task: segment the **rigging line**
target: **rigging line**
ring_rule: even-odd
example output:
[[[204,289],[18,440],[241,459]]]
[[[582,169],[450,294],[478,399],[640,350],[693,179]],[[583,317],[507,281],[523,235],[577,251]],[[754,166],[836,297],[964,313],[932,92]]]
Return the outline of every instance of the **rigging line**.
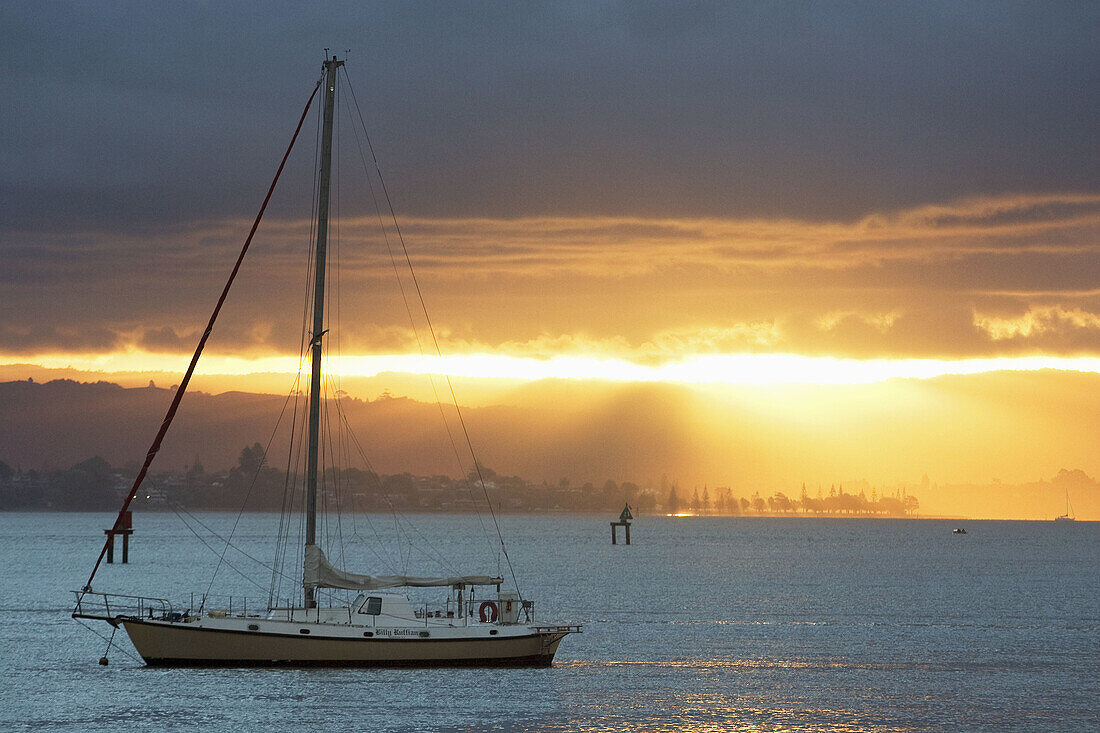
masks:
[[[288,530],[288,497],[292,480],[291,468],[293,457],[294,437],[297,429],[298,413],[298,405],[300,393],[302,362],[302,350],[300,346],[300,359],[298,372],[294,382],[291,386],[291,393],[294,398],[294,405],[292,409],[292,420],[289,432],[288,452],[282,497],[280,503],[280,520],[276,540],[275,555],[273,561],[273,569],[280,567],[285,549],[284,531]],[[276,584],[276,579],[273,573],[272,582],[272,597]],[[271,602],[271,596],[269,596],[269,607]]]
[[[372,465],[370,459],[367,458],[359,439],[351,428],[351,422],[338,404],[337,411],[346,429],[346,433],[350,435],[361,458],[374,477],[379,490],[385,500],[394,519],[394,534],[399,539],[403,536],[408,550],[403,559],[399,550],[397,558],[400,562],[400,575],[408,575],[408,566],[411,555],[412,546],[417,544],[409,533],[409,529],[413,530],[423,538],[427,540],[419,531],[416,526],[406,519],[407,528],[400,522],[404,517],[398,512],[397,508],[386,489],[381,477]],[[439,560],[441,556],[433,559]]]
[[[346,480],[346,468],[341,470],[340,465],[342,461],[339,442],[340,437],[339,420],[335,432],[332,427],[329,405],[325,405],[325,424],[328,435],[329,451],[333,457],[333,498],[335,506],[336,522],[336,540],[340,550],[339,561],[343,564],[345,560],[345,550],[343,532],[343,515],[341,503],[341,491],[340,487],[342,475]],[[326,375],[328,382],[328,389],[333,393],[332,402],[339,402],[339,392],[330,373]]]
[[[297,464],[295,460],[295,448],[298,447],[298,460],[300,461],[300,441],[297,437],[299,418],[299,404],[301,396],[301,382],[305,351],[304,328],[300,344],[299,365],[292,389],[294,397],[294,405],[292,413],[292,422],[289,433],[288,447],[282,499],[280,505],[280,519],[272,568],[272,577],[269,604],[277,597],[277,590],[281,588],[281,580],[278,575],[280,569],[284,564],[289,537],[291,509],[294,499]]]
[[[284,534],[288,534],[288,503],[292,480],[291,468],[298,420],[298,406],[301,393],[301,381],[305,350],[305,333],[303,328],[300,338],[299,357],[299,366],[287,400],[293,395],[293,406],[291,412],[292,417],[289,435],[287,459],[282,498],[280,502],[280,517],[272,568],[273,572],[271,590],[269,596],[269,608],[274,596],[277,583],[275,573],[282,564],[286,549],[286,538]]]
[[[225,547],[221,555],[209,582],[207,594],[211,590],[221,566],[224,555],[228,549],[253,491],[266,462],[268,453],[281,425],[287,406],[290,402],[291,397],[289,393],[284,402],[274,427],[265,446],[258,466],[254,474],[228,536]]]
[[[359,535],[357,524],[353,525],[354,537],[362,543],[366,544],[380,561],[382,566],[391,574],[397,574],[397,566],[386,548],[389,543],[384,541],[382,533],[371,519],[373,508],[368,509],[359,498],[360,494],[353,492],[353,508],[356,514],[362,514],[369,530],[373,536],[374,542],[369,544]],[[365,467],[364,476],[374,476],[376,484],[379,483],[375,472],[368,459],[364,457],[363,462]],[[344,432],[348,464],[352,462],[350,442],[347,437],[351,431],[349,426]],[[382,548],[386,554],[382,556],[376,548]],[[348,421],[341,415],[341,420]]]
[[[178,509],[173,505],[173,502],[167,502],[173,511],[184,526],[189,529],[202,544],[214,554],[219,554],[208,541],[195,531],[179,512],[182,511],[187,514],[186,510]],[[225,564],[240,575],[241,577],[261,590],[267,590],[252,578],[228,561],[225,561]],[[219,535],[204,525],[191,515],[188,515],[216,538],[222,539]],[[198,611],[202,611],[206,601],[206,595],[204,595]],[[257,562],[254,557],[252,558],[242,551],[242,554]],[[265,567],[264,563],[260,563]]]
[[[298,405],[301,393],[300,388],[304,348],[300,346],[300,357],[299,368],[292,389],[294,397],[294,406],[292,410],[292,422],[290,427],[286,468],[284,475],[284,482],[283,493],[280,504],[280,519],[273,562],[272,589],[271,593],[274,597],[277,580],[275,574],[276,570],[282,566],[285,557],[287,538],[289,531],[289,509],[291,502],[292,488],[294,481],[292,470],[294,458],[294,447],[298,444],[296,437],[298,418]],[[272,600],[269,596],[269,605]]]
[[[324,531],[321,536],[325,538],[326,543],[331,546],[333,532],[332,523],[329,517],[329,496],[335,489],[336,476],[333,470],[334,466],[326,466],[326,459],[330,464],[336,460],[332,457],[332,433],[330,419],[330,408],[331,396],[325,397],[331,387],[331,379],[322,373],[322,384],[321,427],[324,433],[323,438],[320,442],[321,473]]]
[[[334,114],[335,156],[335,201],[336,211],[332,259],[333,269],[332,276],[329,280],[329,300],[336,308],[330,308],[328,318],[330,322],[335,318],[335,329],[329,342],[334,342],[337,360],[342,356],[341,343],[342,331],[341,304],[342,216],[341,210],[343,189],[340,169],[342,158],[341,154],[342,134],[341,116],[338,111]],[[342,89],[336,88],[334,104],[342,107]],[[337,372],[335,382],[338,391],[342,386],[342,376]]]
[[[381,207],[369,172],[369,168],[359,140],[358,129],[353,126],[354,139],[363,164],[369,189],[383,237],[403,302],[408,315],[411,329],[421,356],[425,356],[424,347],[397,263],[388,232],[383,220]],[[498,568],[500,553],[489,540],[489,534],[469,480],[456,442],[433,376],[430,372],[427,376],[449,442],[461,475],[461,483],[464,484],[483,534],[492,552],[496,553]],[[345,68],[344,72],[348,87],[351,92],[372,157],[374,154],[362,115]],[[377,158],[374,167],[378,170]],[[384,185],[379,172],[380,182]]]
[[[277,579],[274,571],[284,566],[290,538],[290,520],[295,499],[297,484],[296,473],[301,460],[301,441],[297,434],[298,413],[303,369],[306,357],[306,337],[309,327],[310,307],[313,283],[314,252],[316,241],[317,211],[319,204],[319,190],[322,125],[322,115],[315,116],[315,125],[310,223],[306,257],[305,280],[302,288],[303,298],[301,309],[302,317],[300,329],[299,364],[295,382],[295,396],[294,417],[289,437],[287,457],[287,471],[284,481],[284,490],[275,553],[272,581],[272,598],[268,602],[277,601],[281,588],[281,579]],[[290,472],[293,464],[295,473]]]
[[[346,567],[348,559],[344,539],[341,483],[347,481],[347,464],[343,462],[343,455],[341,451],[340,438],[343,432],[340,428],[340,421],[337,419],[337,428],[334,432],[332,427],[330,406],[325,405],[325,423],[328,434],[329,451],[332,455],[333,467],[332,471],[333,499],[335,507],[336,526],[335,531],[336,543],[339,547],[340,566]],[[339,390],[335,390],[336,386],[331,374],[326,375],[328,382],[328,388],[333,394],[332,403],[337,405],[336,412],[339,413]],[[346,600],[350,601],[350,593],[345,589]],[[330,546],[332,541],[330,536]]]
[[[363,163],[369,190],[370,190],[376,213],[383,236],[393,264],[395,273],[402,296],[402,299],[410,319],[410,324],[421,354],[423,354],[423,349],[413,316],[411,307],[409,306],[404,287],[398,271],[395,258],[392,249],[390,245],[388,232],[383,222],[381,208],[376,195],[373,184],[370,178],[369,171],[358,136],[358,129],[353,125],[352,127],[357,148]],[[396,534],[400,537],[401,531],[397,517],[396,509],[385,490],[377,473],[375,472],[377,482],[383,496],[390,508],[394,521],[394,529]],[[352,98],[355,103],[356,108],[358,111],[358,104],[345,68],[344,72],[347,85],[352,94]],[[449,428],[444,415],[444,425],[447,429],[449,435]],[[360,454],[365,460],[365,455],[360,446],[359,449]],[[362,117],[361,112],[359,113],[361,124],[362,122]],[[350,107],[348,111],[350,117]],[[439,403],[437,394],[437,404]],[[365,123],[363,126],[365,132]],[[348,427],[350,433],[350,424]]]
[[[218,554],[217,550],[184,519],[184,515],[193,522],[199,526],[217,540],[226,541],[223,537],[180,504],[173,502],[168,502],[169,506],[180,520],[204,546],[214,554]],[[228,561],[224,561],[226,565],[239,574],[244,579],[254,585],[261,590],[266,590],[261,584]],[[266,569],[272,568],[267,563],[255,557],[234,545],[232,548],[251,561]],[[210,596],[210,587],[203,598]]]
[[[329,348],[334,348],[337,362],[342,358],[342,211],[343,181],[341,173],[342,157],[340,152],[343,141],[343,131],[342,116],[339,111],[345,109],[342,88],[337,88],[335,101],[338,111],[334,116],[336,155],[335,173],[336,183],[336,214],[332,258],[332,276],[329,281],[330,301],[333,305],[328,314],[330,322],[335,321]],[[336,531],[342,563],[346,555],[343,527],[341,477],[346,487],[348,480],[346,469],[351,465],[349,461],[344,464],[344,471],[337,470],[334,474],[334,499],[336,506]],[[326,410],[326,424],[330,431],[329,440],[332,447],[333,459],[338,465],[344,458],[346,451],[341,451],[342,432],[338,420],[336,432],[332,432],[329,414]],[[338,404],[342,390],[342,374],[329,369],[326,373],[334,399]]]
[[[375,169],[386,200],[398,239],[404,252],[410,275],[422,307],[425,319],[439,358],[442,359],[439,343],[427,309],[425,300],[413,267],[388,191],[369,137],[366,133],[364,121],[364,134],[375,164]],[[468,429],[457,401],[450,375],[444,374],[472,459],[500,542],[501,548],[518,594],[522,597],[513,566],[509,557],[502,533],[486,487],[480,464],[477,460]],[[357,110],[362,117],[349,77],[345,68],[345,78]]]
[[[390,574],[397,574],[397,565],[386,549],[386,544],[382,540],[382,535],[375,526],[370,513],[355,502],[353,493],[353,509],[363,514],[368,526],[373,534],[376,544],[386,552],[385,557],[381,554],[371,545],[371,550]],[[341,432],[344,437],[347,465],[351,465],[351,457],[350,444],[347,439],[349,435],[354,439],[350,424],[339,402],[337,402],[337,414],[346,427]],[[370,475],[375,476],[376,483],[381,487],[377,474],[370,462],[360,450],[361,457]],[[362,540],[359,536],[357,528],[353,524],[353,537]],[[384,489],[382,491],[384,498],[386,495]]]
[[[395,534],[399,539],[403,534],[407,540],[412,540],[401,527],[398,513],[394,504],[387,491],[379,473],[375,469],[363,449],[350,425],[349,421],[341,406],[337,404],[337,412],[345,427],[346,434],[350,436],[355,443],[362,461],[369,471],[369,475],[374,477],[375,482],[386,503],[390,510],[394,523],[394,530]],[[402,559],[399,553],[398,560]]]
[[[325,312],[325,329],[329,330],[329,338],[323,345],[323,355],[324,367],[321,374],[322,416],[320,428],[324,434],[321,441],[321,473],[323,486],[328,487],[323,496],[323,513],[324,531],[322,535],[330,547],[333,542],[333,529],[330,508],[330,493],[337,491],[335,465],[325,468],[326,457],[330,463],[338,460],[333,455],[333,434],[329,417],[329,404],[335,395],[333,388],[334,381],[332,351],[333,341],[340,337],[332,332],[334,296],[338,293],[340,218],[340,198],[341,194],[340,177],[340,117],[338,112],[334,114],[333,191],[332,198],[335,210],[334,222],[331,217],[332,251],[328,257],[331,269],[330,275],[326,280],[326,298],[331,307]],[[340,517],[337,511],[336,522],[339,526]],[[334,99],[334,104],[338,104],[339,99]]]
[[[215,549],[183,519],[181,512],[216,539],[224,541],[224,538],[190,512],[184,507],[173,502],[168,502],[173,511],[185,526],[212,552],[218,554]],[[261,590],[266,590],[261,584],[228,561],[224,563],[239,574],[244,579]],[[254,557],[240,548],[233,545],[232,547],[245,557],[266,569],[270,567],[267,563]],[[204,598],[209,597],[209,588]]]
[[[332,351],[335,350],[335,361],[341,358],[342,318],[341,285],[342,265],[342,207],[343,183],[341,173],[342,157],[340,153],[342,142],[342,131],[341,116],[338,110],[334,117],[335,158],[334,171],[334,200],[336,213],[332,228],[331,275],[327,282],[329,303],[333,305],[326,314],[331,335],[325,350],[325,376],[331,400],[338,400],[342,389],[342,375],[331,368],[333,362]],[[333,538],[332,520],[326,517],[329,545],[338,544],[340,564],[346,566],[346,552],[343,529],[343,515],[341,503],[341,455],[339,450],[340,430],[333,431],[330,416],[330,407],[325,405],[325,416],[326,438],[332,463],[332,498],[335,510],[335,542]],[[335,103],[338,108],[342,107],[342,90],[337,88]],[[344,595],[350,603],[350,591],[344,590]]]
[[[376,173],[383,190],[396,233],[401,244],[412,280],[416,289],[427,325],[433,340],[438,357],[442,359],[441,351],[409,255],[380,169],[356,96],[345,67],[344,72],[348,88],[351,93],[364,133],[364,137],[370,150]],[[490,511],[502,549],[507,559],[507,552],[501,532],[487,492],[480,465],[475,454],[449,375],[444,374],[451,393],[452,400],[466,439],[467,445],[480,481],[487,505]],[[459,454],[432,375],[428,374],[429,382],[432,388],[441,417],[461,472],[463,481],[469,487],[469,482]],[[402,296],[421,355],[425,354],[405,292],[403,283],[398,271],[386,228],[382,226],[384,238],[398,281]],[[481,513],[474,501],[474,508],[483,532],[487,534]],[[380,207],[371,184],[370,189],[381,224]],[[360,146],[359,151],[366,168],[366,162]],[[498,567],[500,554],[498,550],[497,555]],[[508,557],[510,571],[512,565]],[[514,571],[512,571],[513,579],[515,583]],[[358,137],[356,133],[356,141],[358,146]]]
[[[290,471],[294,441],[294,435],[296,431],[298,412],[298,404],[300,389],[302,355],[300,347],[300,360],[298,372],[294,382],[291,386],[291,393],[294,398],[294,404],[292,410],[292,419],[289,432],[290,440],[288,445],[287,468],[284,474],[284,480],[283,493],[280,504],[280,520],[276,540],[275,556],[273,562],[273,572],[280,566],[282,553],[286,549],[282,546],[287,514],[286,510],[289,487],[291,482]],[[273,597],[276,581],[273,574],[271,591],[269,595],[269,608]]]
[[[321,85],[319,80],[313,90],[302,113],[289,145],[278,168],[232,271],[196,348],[194,354],[159,430],[149,450],[142,466],[113,526],[117,530],[122,524],[124,515],[138,491],[174,417],[218,316],[255,234],[300,131],[309,109]],[[107,538],[85,586],[85,591],[90,590],[95,576],[109,547],[113,542],[114,536],[109,533]]]
[[[111,640],[105,635],[101,633],[89,625],[84,623],[78,618],[73,618],[77,623],[98,637],[111,643]],[[122,647],[115,645],[115,648],[138,663],[144,665],[144,661],[127,650]],[[112,632],[112,637],[113,639],[114,632]]]
[[[378,484],[387,502],[390,506],[394,516],[397,533],[404,536],[410,546],[410,553],[413,543],[421,547],[426,557],[439,563],[440,567],[445,568],[450,573],[455,575],[459,574],[457,570],[449,564],[445,556],[435,550],[430,541],[414,524],[406,519],[407,527],[418,535],[423,542],[414,543],[409,531],[402,527],[398,520],[398,513],[379,479]],[[352,430],[345,414],[341,412],[340,415],[347,427],[348,433],[352,438],[362,458],[369,466],[369,461],[366,457],[356,435]],[[407,557],[405,570],[407,571],[408,558]],[[377,473],[372,469],[372,473],[377,477]]]
[[[345,434],[350,436],[356,445],[361,459],[368,470],[370,476],[372,476],[389,509],[394,521],[394,534],[398,540],[403,534],[405,538],[411,545],[411,539],[401,526],[397,510],[384,486],[380,476],[366,456],[358,439],[351,427],[348,419],[341,406],[337,403],[337,412],[345,427]],[[395,574],[404,574],[404,572],[397,573],[398,568],[402,566],[400,550],[395,561],[387,556],[386,563]],[[367,514],[368,521],[380,546],[385,547],[381,534],[375,529]]]
[[[302,464],[305,440],[306,420],[303,413],[299,420],[299,425],[294,436],[292,436],[293,468],[288,499],[283,509],[287,516],[285,535],[282,539],[282,552],[278,567],[281,574],[287,565],[286,559],[290,544],[291,530],[291,519],[296,516],[298,520],[298,539],[302,538],[302,525],[304,517],[301,511],[297,511],[304,501],[300,469]],[[283,574],[278,577],[278,591],[276,595],[276,601],[280,595],[283,579]],[[305,413],[305,405],[300,412]],[[296,558],[293,565],[297,564]]]
[[[303,474],[301,490],[299,497],[299,515],[297,543],[298,547],[304,546],[306,534],[306,525],[307,521],[305,508],[307,500],[306,495],[305,478]],[[294,561],[293,577],[304,577],[304,552],[294,553]],[[300,597],[304,603],[304,588],[293,587],[295,600]],[[305,443],[306,427],[303,423],[302,442]],[[302,447],[299,452],[307,449]],[[309,460],[303,459],[300,455],[299,460]]]

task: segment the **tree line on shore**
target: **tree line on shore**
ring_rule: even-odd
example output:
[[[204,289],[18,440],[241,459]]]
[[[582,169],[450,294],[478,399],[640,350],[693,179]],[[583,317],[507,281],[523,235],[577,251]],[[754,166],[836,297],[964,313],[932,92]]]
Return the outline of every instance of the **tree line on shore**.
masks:
[[[694,489],[690,494],[663,478],[660,487],[643,487],[631,481],[576,485],[564,477],[555,483],[529,481],[517,476],[504,476],[483,465],[459,480],[445,475],[419,476],[408,473],[385,475],[355,468],[323,470],[321,504],[353,511],[473,511],[483,509],[487,500],[500,512],[618,513],[626,502],[635,514],[747,516],[912,516],[920,503],[903,489],[852,493],[834,487],[811,498],[803,484],[799,497],[789,497],[781,491],[766,497],[757,491],[748,496],[735,496],[729,487]],[[267,511],[296,506],[301,489],[300,477],[287,477],[286,472],[265,465],[263,448],[258,442],[241,450],[237,465],[226,471],[207,472],[198,460],[184,470],[149,473],[133,508],[153,510],[178,506],[193,509]],[[114,468],[101,457],[93,457],[64,470],[51,472],[23,471],[0,462],[0,510],[112,511],[118,508],[137,474],[137,464]]]
[[[857,493],[845,493],[843,486],[831,486],[826,496],[819,487],[817,498],[811,497],[803,483],[800,496],[794,499],[781,491],[769,496],[762,496],[758,491],[747,497],[736,497],[728,487],[718,487],[713,500],[707,486],[700,493],[697,488],[689,499],[682,499],[676,487],[671,488],[665,504],[667,514],[702,515],[754,515],[881,516],[915,516],[920,502],[904,488],[895,489],[891,494],[881,493],[873,487],[869,497],[863,488]]]

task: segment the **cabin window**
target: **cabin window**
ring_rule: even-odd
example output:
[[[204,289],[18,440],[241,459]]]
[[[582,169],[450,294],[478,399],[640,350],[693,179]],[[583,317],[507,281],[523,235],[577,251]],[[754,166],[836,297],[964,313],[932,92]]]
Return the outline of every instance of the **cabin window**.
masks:
[[[368,597],[367,599],[361,607],[359,613],[378,616],[381,612],[382,599],[379,597]]]

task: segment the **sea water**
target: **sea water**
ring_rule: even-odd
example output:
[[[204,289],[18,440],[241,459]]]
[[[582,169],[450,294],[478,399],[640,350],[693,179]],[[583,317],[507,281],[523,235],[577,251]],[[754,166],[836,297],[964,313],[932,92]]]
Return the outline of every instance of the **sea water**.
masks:
[[[490,516],[350,516],[321,525],[330,558],[355,571],[425,574],[502,572],[511,581],[510,563],[524,596],[535,600],[536,620],[584,624],[584,633],[563,640],[553,667],[529,669],[161,669],[142,666],[121,630],[113,639],[109,666],[99,666],[111,627],[98,621],[86,629],[70,618],[72,590],[84,584],[113,517],[100,514],[0,514],[2,730],[116,731],[121,730],[548,730],[749,731],[1100,730],[1100,523],[966,521],[967,535],[953,534],[957,521],[638,517],[632,528],[633,546],[611,545],[609,516],[506,516],[499,518],[508,553],[503,555]],[[279,516],[265,515],[136,513],[129,565],[105,565],[95,580],[96,589],[166,597],[186,608],[192,594],[233,594],[237,609],[247,595],[252,608],[294,590],[298,547],[291,545],[284,577],[256,563],[272,559]]]

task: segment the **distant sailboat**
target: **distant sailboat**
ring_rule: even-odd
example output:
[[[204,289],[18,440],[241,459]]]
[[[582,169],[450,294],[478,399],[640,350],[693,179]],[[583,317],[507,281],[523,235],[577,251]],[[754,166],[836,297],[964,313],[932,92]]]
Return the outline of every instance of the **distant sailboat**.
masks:
[[[1069,499],[1068,492],[1068,487],[1066,490],[1066,513],[1055,518],[1054,522],[1071,522],[1075,521]]]
[[[91,585],[106,550],[102,551],[86,586],[78,592],[73,618],[101,620],[125,630],[146,664],[168,666],[307,666],[550,665],[563,637],[582,631],[579,624],[536,624],[532,617],[533,604],[516,592],[501,591],[504,578],[498,573],[432,577],[356,574],[331,565],[321,547],[317,529],[321,393],[322,339],[328,332],[323,318],[334,102],[338,69],[344,62],[333,58],[324,62],[323,76],[316,87],[324,92],[319,198],[313,269],[313,324],[309,342],[311,361],[306,502],[303,513],[305,536],[302,552],[300,605],[271,603],[267,609],[208,610],[203,606],[177,610],[165,599],[97,592]],[[118,529],[166,432],[232,281],[231,276],[166,418],[115,524]],[[447,588],[451,596],[436,609],[414,606],[400,588]],[[352,601],[327,605],[318,602],[340,589],[360,592]],[[495,586],[495,593],[476,595],[476,588]]]

